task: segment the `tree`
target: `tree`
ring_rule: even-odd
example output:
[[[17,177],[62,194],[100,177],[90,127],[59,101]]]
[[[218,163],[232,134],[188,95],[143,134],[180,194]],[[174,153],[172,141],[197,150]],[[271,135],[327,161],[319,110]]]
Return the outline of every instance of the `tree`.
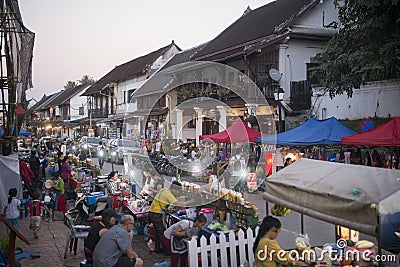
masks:
[[[78,84],[74,81],[69,81],[65,84],[67,85],[64,85],[64,89],[68,90],[69,89],[75,88]]]
[[[79,80],[77,81],[81,84],[94,84],[96,81],[93,79],[94,78],[88,75],[84,75],[81,80]]]
[[[320,85],[327,90],[332,98],[336,95],[347,93],[348,97],[352,96],[353,90],[370,81],[399,78],[400,76],[400,0],[334,0],[334,3],[339,13],[339,24],[334,26],[339,29],[338,33],[334,35],[325,48],[316,56],[316,60],[321,63],[320,66],[313,69],[313,75],[319,79]]]

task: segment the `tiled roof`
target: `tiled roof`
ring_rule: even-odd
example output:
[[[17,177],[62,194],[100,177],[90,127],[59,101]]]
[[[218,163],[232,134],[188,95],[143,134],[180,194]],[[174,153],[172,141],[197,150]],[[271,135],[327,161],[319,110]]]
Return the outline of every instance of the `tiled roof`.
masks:
[[[173,46],[176,46],[174,42],[148,54],[137,58],[116,67],[104,76],[93,85],[87,89],[83,95],[88,96],[100,92],[104,88],[110,83],[116,82],[132,77],[136,75],[145,73],[148,69],[155,61],[158,58]]]
[[[62,93],[58,95],[49,103],[47,104],[50,106],[59,106],[63,104],[77,94],[81,92],[90,85],[84,84],[82,84],[77,86],[76,87],[61,91]]]
[[[37,111],[42,110],[47,108],[48,103],[49,103],[63,91],[61,91],[52,94],[48,96],[44,95],[43,98],[32,107],[31,108],[32,111]]]
[[[231,57],[242,52],[246,46],[253,44],[268,36],[275,35],[278,29],[280,30],[284,27],[288,26],[292,20],[300,14],[310,6],[318,2],[318,0],[277,0],[254,10],[248,10],[238,19],[215,38],[208,43],[202,50],[197,53],[194,59],[197,60],[219,60]]]
[[[51,105],[52,101],[62,94],[64,91],[65,90],[60,90],[62,91],[57,92],[52,95],[51,96],[48,100],[43,103],[44,104],[40,106],[40,108],[41,110],[49,108],[49,107],[53,105]]]
[[[138,96],[148,95],[153,93],[157,93],[162,91],[165,84],[167,84],[170,78],[165,76],[166,75],[161,75],[157,77],[157,73],[164,71],[169,68],[176,65],[184,63],[190,62],[193,55],[195,55],[203,46],[204,48],[205,43],[195,47],[182,51],[176,54],[152,76],[136,90],[133,96],[135,98],[140,97]]]
[[[47,96],[44,94],[42,98],[31,107],[30,106],[30,110],[35,111],[39,110],[38,107],[39,107],[51,96]]]

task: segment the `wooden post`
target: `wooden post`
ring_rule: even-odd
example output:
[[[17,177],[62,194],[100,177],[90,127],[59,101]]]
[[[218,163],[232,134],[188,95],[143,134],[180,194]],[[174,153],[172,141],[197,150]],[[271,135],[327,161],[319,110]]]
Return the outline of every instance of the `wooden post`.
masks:
[[[18,237],[28,245],[30,245],[30,243],[13,225],[8,222],[5,216],[0,216],[0,220],[6,225],[6,227],[10,228],[9,243],[8,260],[8,266],[13,266],[14,258],[15,243],[16,237]]]

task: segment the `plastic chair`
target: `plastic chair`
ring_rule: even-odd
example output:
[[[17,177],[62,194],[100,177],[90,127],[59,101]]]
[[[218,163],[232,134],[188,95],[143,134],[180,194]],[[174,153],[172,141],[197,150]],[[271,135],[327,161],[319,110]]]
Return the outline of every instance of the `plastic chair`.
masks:
[[[79,239],[85,240],[88,236],[89,232],[88,231],[82,232],[77,231],[75,228],[74,222],[70,214],[66,213],[65,215],[66,219],[66,223],[70,231],[69,232],[66,244],[64,256],[64,259],[66,259],[68,248],[69,247],[71,253],[72,249],[72,245],[74,245],[74,255],[76,255],[77,247],[77,243]]]

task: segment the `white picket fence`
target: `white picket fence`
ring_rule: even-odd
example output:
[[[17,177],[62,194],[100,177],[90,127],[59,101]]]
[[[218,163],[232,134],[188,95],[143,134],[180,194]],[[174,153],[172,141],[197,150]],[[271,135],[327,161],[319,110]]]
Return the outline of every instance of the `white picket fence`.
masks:
[[[201,267],[218,267],[233,266],[231,267],[239,266],[247,262],[249,266],[254,266],[253,244],[254,244],[258,231],[258,227],[253,231],[250,227],[246,230],[246,239],[244,230],[238,230],[237,239],[233,230],[230,231],[228,241],[224,233],[220,233],[219,238],[219,242],[217,243],[217,235],[211,235],[209,244],[208,246],[206,237],[202,236],[200,240],[200,247],[197,246],[197,239],[193,238],[189,241],[188,252],[189,267],[199,267],[199,260],[198,255],[201,254]],[[228,253],[229,251],[230,261],[228,259]],[[237,254],[237,248],[239,253]]]

